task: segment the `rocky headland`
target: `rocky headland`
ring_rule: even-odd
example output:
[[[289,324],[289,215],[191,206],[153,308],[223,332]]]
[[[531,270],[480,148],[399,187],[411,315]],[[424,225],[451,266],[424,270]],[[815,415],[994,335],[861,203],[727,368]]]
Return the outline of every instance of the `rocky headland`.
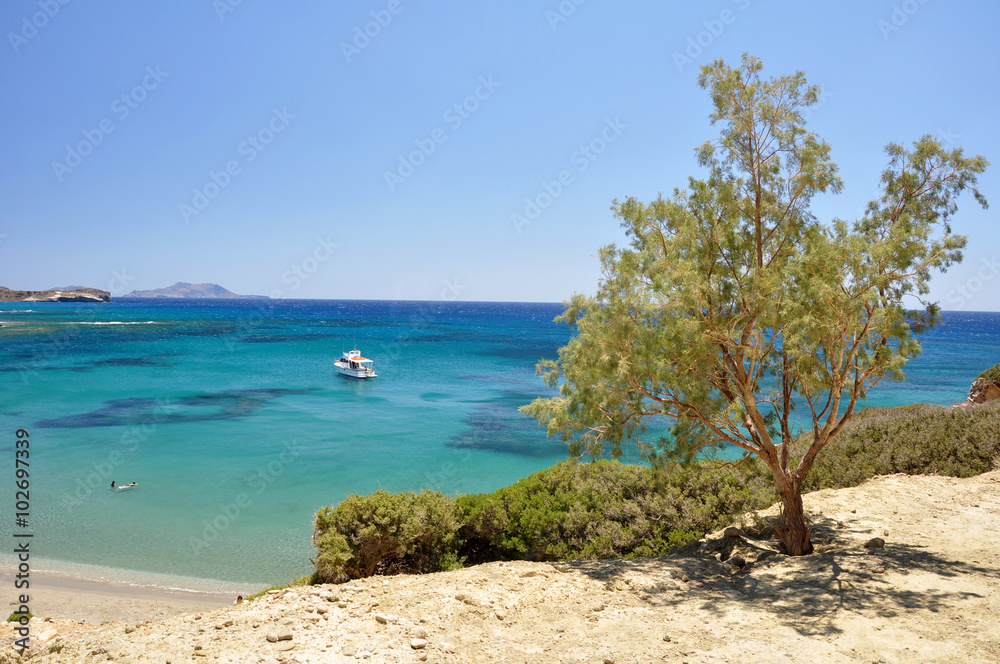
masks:
[[[186,282],[178,282],[169,287],[149,290],[133,290],[118,299],[139,298],[188,298],[211,299],[270,299],[266,296],[258,295],[243,295],[234,293],[219,285],[210,283],[193,284]]]
[[[111,292],[92,288],[80,287],[68,287],[64,289],[53,289],[41,291],[32,291],[14,290],[4,287],[0,287],[0,302],[16,302],[20,301],[29,302],[111,302]]]
[[[975,379],[970,388],[969,395],[964,403],[955,405],[958,407],[966,407],[972,405],[984,403],[1000,399],[1000,363],[983,373]]]
[[[796,558],[781,555],[765,524],[776,515],[776,506],[661,558],[560,563],[500,562],[424,576],[373,577],[340,585],[290,587],[229,608],[159,619],[108,623],[94,628],[60,617],[31,619],[31,648],[20,655],[13,647],[13,627],[8,625],[0,662],[201,662],[240,663],[371,662],[646,664],[651,662],[759,664],[790,661],[838,664],[878,662],[905,664],[1000,662],[1000,553],[992,538],[1000,529],[1000,471],[969,478],[894,475],[878,477],[856,487],[805,494],[805,507],[814,525],[815,554]]]

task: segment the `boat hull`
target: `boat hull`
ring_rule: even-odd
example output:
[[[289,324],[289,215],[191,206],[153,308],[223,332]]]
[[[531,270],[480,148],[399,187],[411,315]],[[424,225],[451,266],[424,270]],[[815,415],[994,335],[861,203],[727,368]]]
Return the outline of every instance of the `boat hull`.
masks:
[[[335,365],[339,374],[348,377],[360,379],[369,378],[373,378],[378,375],[372,369],[353,369],[347,366],[342,365],[341,361],[336,361]]]

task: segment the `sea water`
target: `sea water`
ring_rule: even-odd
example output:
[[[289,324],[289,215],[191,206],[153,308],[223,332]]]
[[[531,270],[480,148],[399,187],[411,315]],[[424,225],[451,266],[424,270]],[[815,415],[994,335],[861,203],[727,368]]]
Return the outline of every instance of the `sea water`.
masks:
[[[32,555],[51,569],[86,577],[168,587],[241,588],[279,583],[311,571],[313,514],[351,494],[431,488],[453,495],[495,490],[565,458],[565,448],[516,410],[534,398],[553,394],[534,373],[537,360],[555,357],[572,330],[552,319],[564,309],[561,304],[425,302],[198,300],[125,300],[102,304],[6,303],[0,307],[1,448],[13,469],[14,431],[25,428],[30,434]],[[952,313],[924,338],[924,354],[907,366],[907,381],[881,385],[870,394],[868,405],[892,406],[918,402],[947,405],[962,401],[977,373],[1000,361],[1000,313]],[[332,361],[356,346],[375,363],[376,379],[354,380],[337,375]],[[0,536],[9,537],[14,523],[4,516]],[[119,485],[137,481],[135,489],[110,489],[112,479]]]

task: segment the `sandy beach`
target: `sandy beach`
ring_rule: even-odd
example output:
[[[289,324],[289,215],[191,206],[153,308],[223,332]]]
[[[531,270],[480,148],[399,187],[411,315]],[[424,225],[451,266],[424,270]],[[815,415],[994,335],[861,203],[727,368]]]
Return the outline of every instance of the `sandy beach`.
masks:
[[[29,596],[31,613],[36,616],[84,622],[95,625],[110,621],[137,622],[160,619],[182,614],[215,609],[232,604],[235,597],[228,594],[201,592],[172,591],[113,583],[89,581],[49,572],[33,571],[30,578]],[[14,587],[14,570],[5,567],[0,573],[0,584],[9,591],[3,594],[5,618],[18,607]]]

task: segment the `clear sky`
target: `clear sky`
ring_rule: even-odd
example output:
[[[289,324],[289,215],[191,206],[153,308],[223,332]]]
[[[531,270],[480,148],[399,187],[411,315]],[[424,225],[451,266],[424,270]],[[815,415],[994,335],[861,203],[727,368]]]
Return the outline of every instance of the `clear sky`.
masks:
[[[300,298],[436,299],[562,301],[575,292],[593,293],[599,276],[597,250],[624,237],[608,208],[615,197],[655,198],[698,174],[692,148],[718,133],[708,124],[709,98],[696,84],[698,67],[720,57],[735,66],[743,50],[760,55],[770,76],[801,70],[825,91],[824,102],[811,113],[810,127],[831,143],[845,183],[844,193],[814,202],[817,216],[854,218],[874,192],[887,141],[909,142],[928,132],[995,163],[979,182],[992,204],[1000,206],[1000,131],[997,123],[1000,77],[1000,3],[943,0],[632,2],[569,0],[439,3],[393,0],[353,2],[5,0],[0,7],[0,113],[5,157],[0,166],[0,285],[27,290],[82,284],[122,293],[184,282],[216,282],[236,292]],[[935,279],[932,295],[947,309],[1000,310],[1000,241],[994,212],[981,210],[967,194],[952,226],[971,238],[964,263]]]

